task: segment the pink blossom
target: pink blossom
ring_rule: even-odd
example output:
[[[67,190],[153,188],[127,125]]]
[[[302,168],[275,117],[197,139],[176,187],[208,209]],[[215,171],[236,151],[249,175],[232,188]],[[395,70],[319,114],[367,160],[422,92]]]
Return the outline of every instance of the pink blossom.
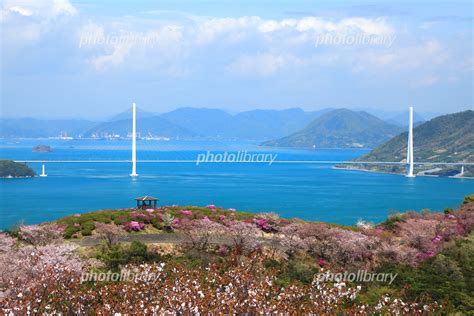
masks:
[[[209,204],[211,205],[207,205],[206,208],[211,209],[216,209],[216,206],[213,204]]]
[[[291,223],[289,220],[285,219],[281,219],[277,222],[279,222],[279,224],[283,225],[287,225]]]
[[[220,215],[219,218],[220,221],[222,221],[226,220],[226,216],[224,215]]]
[[[272,231],[273,229],[273,228],[269,223],[267,219],[253,219],[253,222],[261,229],[266,232]]]
[[[72,226],[76,227],[80,227],[81,225],[78,223],[76,223]]]
[[[229,208],[228,211],[232,212],[236,212],[236,209],[234,208]]]
[[[322,267],[326,266],[328,263],[325,259],[321,258],[319,258],[318,261],[318,265]]]
[[[72,215],[75,217],[80,217],[81,215],[82,214],[77,214],[79,213]]]
[[[180,225],[180,219],[176,218],[172,220],[171,225],[173,227],[179,227]]]
[[[433,251],[426,251],[428,252],[423,252],[418,254],[417,257],[422,260],[425,260],[434,256],[435,256],[436,253]]]
[[[131,230],[135,231],[139,231],[143,229],[145,226],[145,224],[140,222],[135,221],[131,221],[131,222],[124,224],[124,228],[129,231]]]
[[[193,217],[191,216],[193,216],[193,212],[190,210],[181,210],[180,213],[181,214],[185,216]]]
[[[217,251],[218,255],[223,256],[227,255],[229,251],[228,247],[225,245],[220,245]]]
[[[154,211],[154,209],[146,209],[146,212],[151,213],[155,212]]]

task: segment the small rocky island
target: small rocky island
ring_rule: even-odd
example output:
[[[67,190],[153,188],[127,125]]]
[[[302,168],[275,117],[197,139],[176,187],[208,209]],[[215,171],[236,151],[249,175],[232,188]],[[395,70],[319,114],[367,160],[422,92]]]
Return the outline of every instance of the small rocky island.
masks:
[[[19,178],[34,177],[36,174],[31,168],[24,164],[15,162],[10,160],[0,160],[0,178]]]
[[[50,146],[46,145],[38,145],[34,147],[33,147],[32,151],[35,152],[52,152],[52,150]]]

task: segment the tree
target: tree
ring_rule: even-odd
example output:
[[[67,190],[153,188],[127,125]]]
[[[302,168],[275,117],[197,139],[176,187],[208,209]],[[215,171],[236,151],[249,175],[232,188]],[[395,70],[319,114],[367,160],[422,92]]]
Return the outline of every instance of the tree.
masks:
[[[48,223],[48,224],[21,226],[19,230],[19,235],[20,239],[32,245],[37,246],[43,246],[52,243],[61,241],[64,230],[63,227],[53,223]]]
[[[126,234],[126,232],[120,227],[114,224],[96,223],[96,228],[95,230],[99,237],[105,241],[109,249],[115,244],[120,237],[121,236]]]
[[[225,226],[219,223],[212,221],[207,218],[203,218],[205,219],[191,221],[189,220],[182,220],[180,223],[180,229],[185,235],[189,241],[193,248],[204,250],[208,247],[212,240],[223,234],[226,230]]]
[[[243,253],[251,251],[258,247],[262,243],[258,238],[262,235],[261,230],[254,225],[253,224],[240,221],[235,221],[230,223],[227,230],[227,234],[232,240],[235,247],[237,251]]]

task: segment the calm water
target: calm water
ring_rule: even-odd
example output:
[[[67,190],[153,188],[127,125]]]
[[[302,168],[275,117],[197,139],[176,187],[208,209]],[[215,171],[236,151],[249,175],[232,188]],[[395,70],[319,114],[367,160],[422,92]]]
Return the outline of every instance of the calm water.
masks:
[[[72,214],[108,208],[132,207],[136,196],[152,195],[160,198],[160,204],[199,205],[214,204],[228,208],[233,207],[240,211],[259,212],[277,212],[283,217],[325,221],[344,224],[353,224],[359,219],[376,222],[383,221],[389,212],[424,209],[442,210],[446,207],[456,207],[465,195],[474,193],[474,180],[423,177],[407,178],[403,176],[331,169],[331,165],[283,164],[208,164],[199,165],[182,163],[164,164],[138,164],[139,178],[129,178],[130,164],[85,164],[46,164],[48,178],[18,179],[0,179],[0,228],[5,228],[22,220],[27,223],[39,223]],[[0,140],[1,159],[44,159],[109,160],[130,159],[130,141],[52,140]],[[239,150],[264,151],[278,154],[277,160],[347,160],[361,155],[367,151],[353,150],[320,150],[312,151],[260,149],[250,143],[178,142],[139,141],[137,159],[196,159],[197,154],[207,150],[235,152]],[[32,153],[31,148],[38,144],[52,145],[53,153]],[[39,173],[41,165],[32,163],[33,168]]]

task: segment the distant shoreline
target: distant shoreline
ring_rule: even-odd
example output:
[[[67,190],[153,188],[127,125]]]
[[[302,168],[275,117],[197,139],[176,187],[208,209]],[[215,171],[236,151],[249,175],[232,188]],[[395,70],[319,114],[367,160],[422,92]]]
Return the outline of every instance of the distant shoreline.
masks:
[[[378,171],[360,168],[348,167],[339,167],[333,166],[332,169],[339,170],[357,171],[373,173],[378,173],[395,175],[404,176],[404,174],[403,173],[399,173],[384,171]],[[449,176],[441,176],[437,175],[419,174],[421,175],[416,174],[417,177],[427,177],[444,178],[465,179],[474,180],[474,177],[469,177]]]

